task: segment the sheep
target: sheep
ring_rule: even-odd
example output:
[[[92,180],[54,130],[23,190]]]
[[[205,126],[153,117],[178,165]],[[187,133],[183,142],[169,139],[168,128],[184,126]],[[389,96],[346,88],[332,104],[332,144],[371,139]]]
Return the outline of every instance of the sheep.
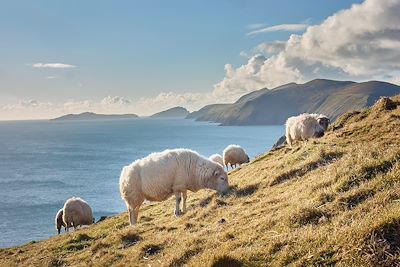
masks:
[[[61,232],[61,231],[62,225],[66,231],[66,224],[64,222],[62,216],[63,218],[63,209],[60,209],[57,213],[55,217],[55,225],[59,235]]]
[[[221,165],[210,160],[189,149],[173,149],[151,154],[146,157],[135,161],[122,169],[119,182],[121,196],[128,208],[130,226],[134,226],[137,222],[140,205],[146,200],[151,201],[163,201],[174,194],[176,198],[175,216],[178,216],[186,212],[186,208],[187,190],[194,192],[204,188],[213,189],[223,194],[227,192],[229,187],[227,174]],[[183,208],[181,213],[180,204],[183,197]]]
[[[67,233],[69,230],[69,228],[73,226],[76,231],[77,226],[88,225],[94,223],[94,219],[92,214],[92,210],[86,201],[80,198],[72,197],[65,202],[63,209],[63,222],[65,223]]]
[[[209,159],[215,162],[221,164],[219,165],[224,166],[223,159],[221,155],[219,154],[214,154],[210,156]]]
[[[324,130],[322,126],[318,122],[318,120],[311,115],[306,113],[300,115],[291,117],[287,119],[286,124],[286,138],[290,148],[292,146],[294,141],[298,140],[299,141],[307,141],[308,139],[313,137],[318,138],[324,136]]]
[[[223,152],[223,158],[224,164],[227,168],[228,169],[230,164],[231,168],[232,168],[236,167],[236,163],[240,165],[244,163],[248,163],[250,161],[249,157],[243,148],[237,145],[232,144],[226,147]]]
[[[323,131],[327,131],[328,127],[330,123],[330,119],[326,116],[322,114],[319,114],[313,113],[309,115],[313,117],[318,121],[318,122],[320,126],[325,130]]]

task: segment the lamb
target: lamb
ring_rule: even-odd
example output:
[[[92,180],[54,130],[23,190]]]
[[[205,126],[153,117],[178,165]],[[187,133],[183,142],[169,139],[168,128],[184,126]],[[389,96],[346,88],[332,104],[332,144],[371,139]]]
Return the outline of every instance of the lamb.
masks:
[[[240,165],[244,163],[248,163],[250,161],[249,157],[243,148],[237,145],[232,144],[226,147],[223,152],[223,160],[226,167],[229,168],[229,164],[232,168],[236,167],[236,163]]]
[[[322,137],[324,134],[324,129],[319,123],[317,119],[309,114],[305,113],[300,115],[291,117],[287,119],[286,124],[286,138],[290,148],[292,146],[294,141],[306,141],[311,138],[315,137],[316,138]]]
[[[219,165],[224,166],[223,159],[221,155],[219,154],[214,154],[210,156],[209,159],[215,162],[221,164]]]
[[[128,166],[125,166],[122,170],[119,182],[121,196],[127,207],[129,215],[129,221],[131,226],[136,225],[140,206],[145,200],[152,201],[163,201],[174,194],[176,198],[175,216],[178,216],[186,212],[186,208],[187,190],[194,192],[204,188],[213,189],[223,194],[227,192],[229,187],[227,174],[221,165],[210,160],[189,149],[173,149],[151,154],[146,157],[135,161]],[[180,204],[183,197],[183,202],[182,213],[180,209]]]
[[[63,209],[60,209],[57,213],[55,217],[55,222],[56,228],[58,232],[59,235],[61,232],[61,231],[62,225],[66,231],[66,224],[64,222],[62,216],[63,218]]]
[[[72,197],[65,202],[63,209],[63,222],[65,223],[67,233],[69,230],[69,228],[73,226],[76,231],[77,226],[88,225],[94,223],[94,219],[92,214],[92,210],[86,201],[80,198]]]

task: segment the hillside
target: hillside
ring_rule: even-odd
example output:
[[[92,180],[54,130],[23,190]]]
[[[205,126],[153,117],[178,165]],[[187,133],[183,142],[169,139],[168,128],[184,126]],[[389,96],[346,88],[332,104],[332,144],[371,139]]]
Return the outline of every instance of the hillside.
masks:
[[[151,116],[151,117],[156,118],[185,118],[189,113],[190,112],[186,109],[182,107],[175,107],[173,108],[167,109],[167,110],[156,113],[152,115]]]
[[[218,122],[224,125],[264,125],[283,124],[288,117],[306,112],[313,113],[322,113],[330,117],[333,121],[346,112],[363,108],[370,106],[381,96],[392,96],[400,93],[400,86],[384,82],[374,81],[359,83],[348,81],[338,81],[318,79],[302,84],[291,83],[270,90],[265,88],[246,95],[241,98],[233,104],[215,105],[206,106],[198,111],[192,113],[187,117],[200,121],[209,121]]]
[[[115,119],[128,119],[137,118],[139,117],[135,114],[98,114],[90,112],[83,112],[85,113],[75,114],[68,114],[51,120],[55,120],[59,121],[63,120],[94,120]]]
[[[400,96],[395,96],[392,102],[380,101],[371,108],[341,116],[323,138],[296,145],[292,150],[286,147],[264,154],[240,169],[230,172],[231,194],[226,197],[219,197],[214,192],[204,190],[188,195],[188,212],[180,217],[174,217],[173,212],[175,202],[173,198],[165,202],[148,204],[142,209],[138,225],[134,228],[129,227],[126,213],[108,219],[91,227],[38,242],[32,242],[23,246],[0,250],[0,266],[84,266],[88,265],[99,266],[184,266],[312,266],[330,265],[347,266],[400,266]]]

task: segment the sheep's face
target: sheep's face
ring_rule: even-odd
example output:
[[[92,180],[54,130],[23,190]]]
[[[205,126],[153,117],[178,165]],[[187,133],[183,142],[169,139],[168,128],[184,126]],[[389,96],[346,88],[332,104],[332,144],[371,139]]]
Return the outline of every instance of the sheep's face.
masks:
[[[212,176],[210,180],[210,188],[215,190],[219,192],[218,193],[222,194],[226,194],[228,192],[229,186],[228,180],[228,176],[223,167],[218,164],[218,167],[213,171]]]
[[[330,122],[329,118],[325,117],[321,117],[317,119],[317,120],[319,124],[323,129],[325,131],[327,130]]]

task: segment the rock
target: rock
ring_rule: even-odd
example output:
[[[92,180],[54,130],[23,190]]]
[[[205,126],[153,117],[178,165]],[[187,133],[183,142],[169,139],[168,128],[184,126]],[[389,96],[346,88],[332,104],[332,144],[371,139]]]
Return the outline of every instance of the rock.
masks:
[[[286,140],[286,136],[284,135],[280,137],[273,146],[271,150],[274,150],[278,148],[287,144]]]
[[[107,218],[109,217],[107,216],[101,216],[97,222],[95,223],[98,223],[106,219]]]

